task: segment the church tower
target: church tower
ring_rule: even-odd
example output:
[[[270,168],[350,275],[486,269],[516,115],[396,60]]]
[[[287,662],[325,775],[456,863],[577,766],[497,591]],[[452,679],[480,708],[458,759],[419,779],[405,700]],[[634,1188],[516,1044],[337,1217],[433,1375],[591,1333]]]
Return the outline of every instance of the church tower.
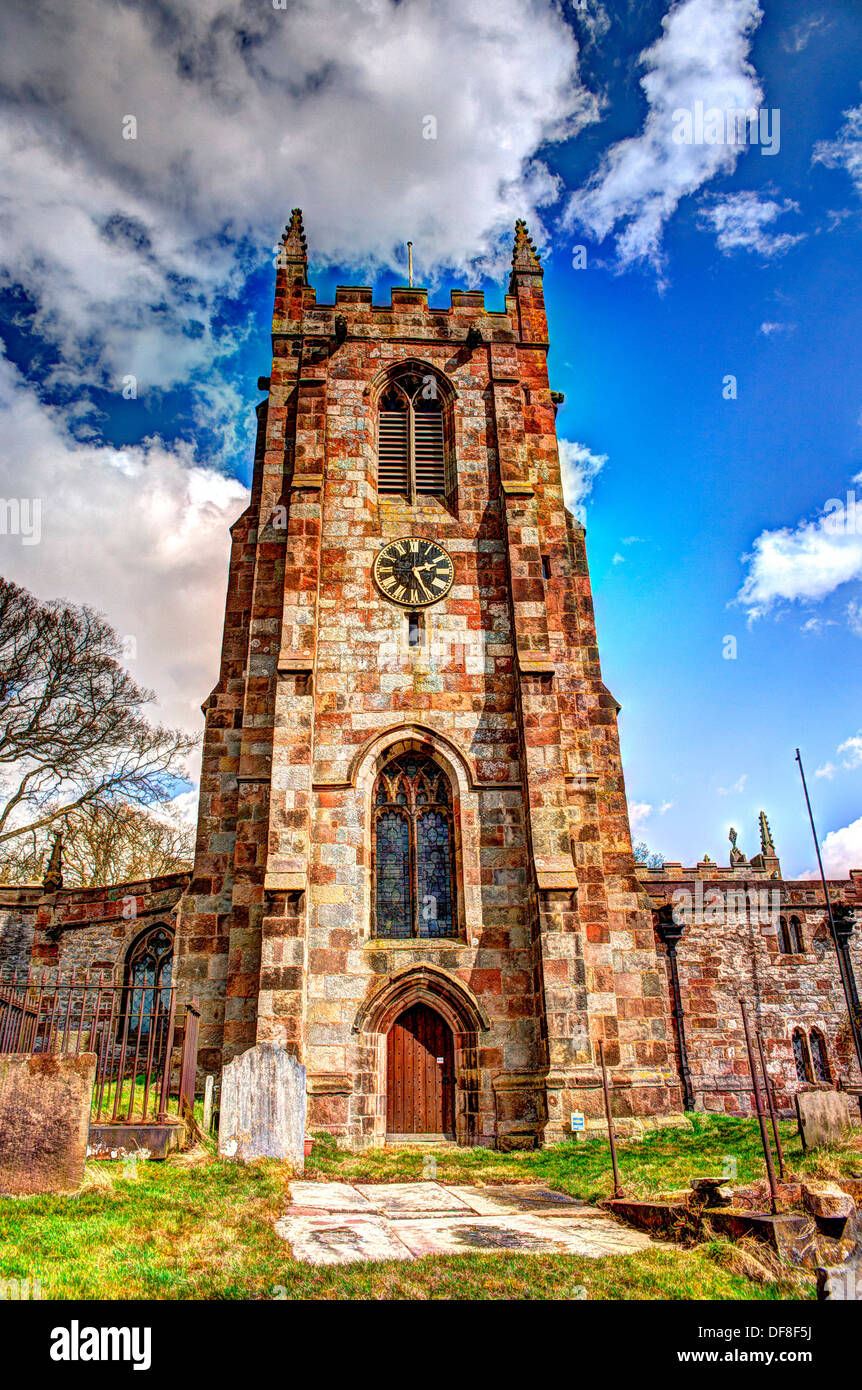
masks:
[[[452,291],[450,308],[429,307],[427,289],[393,288],[390,304],[375,304],[370,287],[337,287],[334,304],[320,305],[310,284],[301,212],[294,209],[278,254],[271,375],[263,378],[250,505],[233,528],[220,680],[208,699],[195,870],[180,916],[176,966],[183,993],[201,1002],[201,1061],[207,1072],[259,1041],[280,1042],[307,1065],[310,1128],[326,1128],[354,1149],[400,1135],[454,1135],[460,1143],[522,1148],[563,1138],[577,1109],[591,1128],[603,1115],[597,1043],[603,1041],[618,1114],[658,1119],[679,1107],[651,917],[635,874],[617,730],[617,704],[601,680],[583,529],[565,508],[547,367],[548,337],[540,261],[522,221],[516,227],[511,278],[502,310],[488,310],[479,291]]]

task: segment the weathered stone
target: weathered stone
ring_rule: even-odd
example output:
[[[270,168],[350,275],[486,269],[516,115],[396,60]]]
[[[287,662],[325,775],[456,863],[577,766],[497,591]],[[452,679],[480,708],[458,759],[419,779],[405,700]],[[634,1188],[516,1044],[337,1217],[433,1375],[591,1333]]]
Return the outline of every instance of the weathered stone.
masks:
[[[53,1054],[43,1055],[0,1054],[0,1192],[16,1194],[70,1191],[80,1186],[87,1153],[87,1140],[97,1057],[92,1053],[67,1056]]]
[[[261,1043],[238,1056],[223,1069],[222,1078],[219,1135],[219,1156],[242,1161],[267,1158],[289,1160],[297,1171],[303,1170],[306,1103],[306,1071],[289,1052],[276,1044]]]
[[[617,1198],[608,1201],[605,1205],[615,1216],[640,1230],[659,1235],[670,1236],[677,1232],[686,1215],[685,1203],[683,1198],[671,1201]]]
[[[730,1205],[734,1198],[734,1190],[723,1178],[700,1177],[692,1180],[690,1184],[692,1195],[692,1204],[697,1205],[707,1205],[713,1207],[721,1207]]]
[[[123,1123],[90,1124],[88,1143],[88,1156],[101,1159],[124,1159],[130,1155],[137,1154],[143,1158],[158,1161],[166,1159],[170,1153],[183,1147],[186,1137],[186,1126],[181,1122],[124,1124]]]
[[[851,1128],[848,1100],[844,1094],[832,1091],[799,1092],[795,1099],[800,1136],[805,1150],[839,1142]]]
[[[817,1285],[817,1296],[819,1301],[862,1301],[862,1264],[858,1256],[843,1264],[832,1266],[820,1266],[816,1269]]]
[[[801,1191],[803,1204],[806,1210],[816,1218],[839,1219],[846,1220],[855,1214],[856,1206],[854,1199],[835,1182],[809,1180],[802,1183]]]
[[[731,1239],[738,1239],[748,1236],[772,1246],[775,1251],[791,1263],[813,1268],[818,1265],[820,1258],[817,1242],[817,1228],[811,1217],[793,1214],[771,1214],[759,1212],[743,1212],[725,1208],[715,1209],[705,1208],[702,1214],[716,1232]]]

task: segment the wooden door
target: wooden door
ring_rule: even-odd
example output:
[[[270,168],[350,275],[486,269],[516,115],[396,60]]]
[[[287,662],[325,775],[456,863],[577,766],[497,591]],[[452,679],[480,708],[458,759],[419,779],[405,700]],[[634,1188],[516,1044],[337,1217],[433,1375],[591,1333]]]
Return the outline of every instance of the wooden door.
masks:
[[[392,1026],[387,1038],[387,1133],[392,1134],[425,1134],[450,1135],[454,1133],[454,1052],[452,1032],[440,1015],[423,1004],[416,1004],[402,1013]]]

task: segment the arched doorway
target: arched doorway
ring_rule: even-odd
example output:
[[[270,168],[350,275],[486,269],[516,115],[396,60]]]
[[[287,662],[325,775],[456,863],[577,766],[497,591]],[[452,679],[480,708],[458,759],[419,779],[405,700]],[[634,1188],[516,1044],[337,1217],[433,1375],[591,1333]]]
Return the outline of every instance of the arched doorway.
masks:
[[[424,1003],[415,1003],[399,1014],[387,1034],[387,1135],[393,1137],[410,1135],[454,1139],[455,1131],[454,1102],[454,1052],[452,1031],[441,1015]]]

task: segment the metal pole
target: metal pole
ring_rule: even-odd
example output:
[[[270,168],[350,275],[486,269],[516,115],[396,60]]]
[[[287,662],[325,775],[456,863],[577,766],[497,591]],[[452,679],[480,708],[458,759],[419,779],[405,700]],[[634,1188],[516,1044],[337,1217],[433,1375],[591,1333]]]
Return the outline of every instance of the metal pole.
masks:
[[[407,245],[408,253],[408,283],[410,287],[413,287],[413,245],[412,241],[408,241]]]
[[[744,1000],[740,998],[739,1002],[742,1016],[749,1064],[762,1143],[765,1159],[770,1192],[771,1210],[773,1215],[777,1214],[777,1188],[774,1169],[756,1067],[754,1057],[746,1008]]]
[[[604,1052],[603,1042],[600,1040],[598,1044],[602,1075],[602,1081],[612,1163],[614,1183],[614,1198],[618,1199],[623,1195],[619,1177],[614,1127],[612,1117],[609,1087]]]
[[[672,1011],[679,1057],[684,1110],[695,1110],[695,1100],[689,1064],[685,1031],[685,1020],[682,1003],[678,966],[677,947],[684,931],[684,924],[674,922],[672,904],[664,904],[657,914],[656,929],[666,947],[670,970],[673,1005]]]
[[[854,991],[848,978],[844,953],[839,942],[825,875],[810,799],[799,749],[797,747],[795,756],[799,766],[819,869],[826,907],[830,930],[838,961],[840,976],[850,1021],[851,1032],[860,1073],[862,1073],[862,1037],[853,997]],[[862,1110],[862,1096],[860,1096],[860,1110]]]
[[[773,1094],[772,1083],[767,1070],[762,1034],[759,1028],[755,1030],[768,1106],[778,1159],[780,1180],[784,1181],[786,1177],[785,1164]]]

